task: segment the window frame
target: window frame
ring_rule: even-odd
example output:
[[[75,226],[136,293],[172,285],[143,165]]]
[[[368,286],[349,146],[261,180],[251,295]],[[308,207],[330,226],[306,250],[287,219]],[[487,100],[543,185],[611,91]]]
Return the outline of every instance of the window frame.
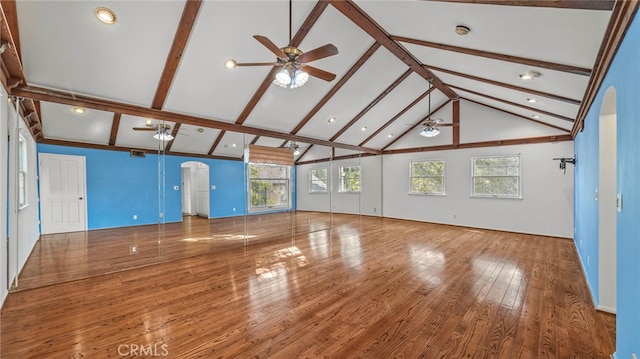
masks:
[[[328,193],[328,187],[329,181],[328,171],[327,167],[322,167],[318,168],[310,168],[309,171],[308,182],[309,188],[308,187],[309,193],[310,194],[324,194]],[[313,184],[316,183],[321,180],[316,179],[316,180],[313,179],[314,177],[312,173],[315,171],[323,171],[324,173],[324,190],[314,190],[314,188]]]
[[[272,210],[286,210],[292,208],[292,166],[278,164],[264,163],[257,163],[249,162],[247,165],[247,193],[248,191],[247,200],[248,212],[252,213],[259,212],[264,212]],[[253,192],[252,187],[252,181],[270,181],[275,182],[284,181],[286,184],[287,203],[276,204],[272,205],[258,205],[254,206],[252,203]],[[252,177],[251,172],[252,166],[271,166],[284,168],[286,174],[285,177]]]
[[[339,166],[338,175],[339,184],[338,187],[338,193],[343,193],[347,194],[349,193],[358,194],[362,192],[362,170],[360,165],[345,165]],[[344,190],[343,188],[344,180],[345,176],[343,176],[343,168],[357,168],[358,178],[357,177],[358,183],[358,191],[352,190]]]
[[[409,160],[409,195],[418,195],[441,196],[446,196],[446,161],[439,159],[426,159],[422,160]],[[413,178],[442,178],[442,192],[421,192],[413,191]],[[441,162],[443,166],[442,176],[413,176],[413,163],[422,163],[431,162]]]
[[[510,155],[501,155],[479,156],[471,157],[471,193],[470,197],[475,198],[487,198],[510,199],[523,199],[522,176],[522,158],[521,154],[512,154]],[[517,177],[518,192],[517,195],[495,194],[475,194],[475,179],[483,177]],[[475,161],[481,159],[494,159],[499,158],[503,159],[516,157],[518,161],[517,169],[518,167],[518,176],[510,175],[495,175],[475,176]],[[514,166],[500,166],[503,167],[516,167]]]
[[[20,131],[18,134],[18,159],[17,163],[18,181],[17,188],[18,186],[18,209],[20,210],[25,208],[29,206],[28,196],[29,192],[28,183],[28,152],[27,141],[24,135]]]

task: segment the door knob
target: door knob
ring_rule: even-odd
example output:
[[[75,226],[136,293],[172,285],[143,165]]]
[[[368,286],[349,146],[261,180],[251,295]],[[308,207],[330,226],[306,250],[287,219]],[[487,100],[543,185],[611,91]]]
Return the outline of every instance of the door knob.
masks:
[[[79,200],[82,200],[83,198],[84,197],[79,197]]]

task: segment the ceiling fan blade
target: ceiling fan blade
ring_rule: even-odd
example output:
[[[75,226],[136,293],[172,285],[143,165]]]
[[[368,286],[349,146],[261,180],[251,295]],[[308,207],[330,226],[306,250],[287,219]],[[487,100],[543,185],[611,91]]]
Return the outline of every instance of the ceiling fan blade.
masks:
[[[331,56],[338,54],[338,50],[333,44],[328,44],[302,54],[298,56],[297,60],[301,62],[301,63],[305,63]]]
[[[310,66],[306,65],[303,67],[303,71],[307,72],[310,76],[313,76],[329,82],[335,79],[336,75],[332,73]]]
[[[270,40],[267,37],[259,35],[254,35],[253,37],[278,57],[284,59],[288,59],[288,56],[276,45]]]
[[[133,127],[133,130],[140,131],[157,131],[157,129],[156,128],[148,127]]]
[[[280,65],[279,63],[275,62],[261,62],[259,63],[236,63],[235,66],[275,66]]]

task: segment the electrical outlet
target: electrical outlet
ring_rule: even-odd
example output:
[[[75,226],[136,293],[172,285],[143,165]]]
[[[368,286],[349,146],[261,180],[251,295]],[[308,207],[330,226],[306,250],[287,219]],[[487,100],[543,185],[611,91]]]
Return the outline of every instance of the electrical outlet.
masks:
[[[617,212],[622,212],[622,194],[618,193],[616,197],[616,206]]]
[[[133,220],[137,220],[137,216],[135,213],[133,216]]]
[[[138,253],[138,246],[137,244],[133,244],[131,245],[130,246],[130,255],[133,255]]]
[[[236,210],[236,208],[233,208],[232,211],[235,212]]]
[[[211,185],[211,189],[214,190],[216,189],[216,186],[215,185]]]
[[[177,191],[178,189],[179,191],[179,185],[178,187],[177,185],[172,188]]]

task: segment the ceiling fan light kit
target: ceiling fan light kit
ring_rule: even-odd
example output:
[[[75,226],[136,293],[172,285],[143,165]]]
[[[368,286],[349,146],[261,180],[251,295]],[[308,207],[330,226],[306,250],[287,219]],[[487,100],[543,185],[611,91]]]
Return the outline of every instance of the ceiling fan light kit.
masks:
[[[331,81],[335,78],[335,74],[313,67],[306,65],[307,63],[338,54],[337,48],[331,44],[327,44],[309,51],[305,53],[296,47],[292,45],[292,17],[291,13],[292,1],[289,1],[289,43],[287,47],[280,48],[274,44],[271,40],[264,36],[260,35],[254,35],[253,37],[276,56],[276,62],[268,63],[238,63],[234,59],[230,59],[225,62],[225,68],[232,69],[238,66],[281,66],[280,71],[276,74],[273,84],[290,89],[301,87],[307,82],[310,76],[316,77],[326,81]]]

